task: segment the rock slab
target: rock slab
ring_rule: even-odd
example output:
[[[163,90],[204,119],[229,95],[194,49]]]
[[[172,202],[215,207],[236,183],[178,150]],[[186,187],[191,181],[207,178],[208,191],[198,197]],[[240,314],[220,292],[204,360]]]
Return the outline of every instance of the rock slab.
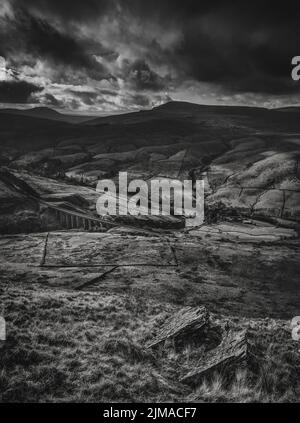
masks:
[[[154,340],[147,344],[146,347],[149,348],[155,347],[164,342],[168,340],[173,340],[195,335],[203,330],[208,325],[209,321],[209,313],[206,307],[199,307],[195,308],[187,307],[182,309],[173,315],[168,319],[166,321],[157,335]]]
[[[249,356],[248,334],[246,329],[238,332],[234,331],[228,332],[219,346],[208,354],[206,358],[200,363],[198,367],[182,377],[179,381],[194,385],[200,382],[201,379],[210,375],[215,371],[220,372],[235,368],[246,363]]]

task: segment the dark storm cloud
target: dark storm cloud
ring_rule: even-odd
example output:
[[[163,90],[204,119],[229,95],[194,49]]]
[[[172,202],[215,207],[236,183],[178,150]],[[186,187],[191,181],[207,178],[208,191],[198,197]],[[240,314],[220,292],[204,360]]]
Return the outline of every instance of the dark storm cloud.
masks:
[[[249,91],[276,94],[292,92],[300,88],[291,83],[290,73],[291,69],[291,59],[297,51],[300,34],[298,23],[293,20],[277,22],[276,13],[274,15],[274,22],[270,18],[270,13],[264,14],[259,5],[252,9],[248,8],[246,12],[233,9],[225,12],[223,8],[210,15],[204,16],[201,23],[192,21],[186,26],[182,43],[175,49],[175,57],[182,63],[186,73],[197,80],[221,84],[223,87],[241,92]]]
[[[32,12],[41,12],[46,15],[50,15],[64,19],[66,21],[80,21],[85,22],[88,20],[94,20],[97,16],[106,14],[111,10],[115,10],[115,7],[118,2],[114,0],[26,0],[26,7]],[[24,7],[24,0],[15,0],[14,3],[20,7]]]
[[[142,94],[137,94],[135,95],[134,95],[129,98],[128,99],[128,105],[133,104],[135,104],[142,107],[149,107],[151,103],[151,99],[147,96]]]
[[[153,71],[147,63],[143,60],[138,60],[133,63],[129,66],[128,73],[128,78],[134,87],[138,90],[146,90],[159,91],[165,88],[165,84],[163,79],[157,73]]]
[[[180,42],[170,51],[165,52],[166,59],[175,67],[182,78],[191,77],[198,81],[216,83],[230,90],[241,92],[261,92],[279,94],[292,92],[300,88],[291,83],[290,73],[291,69],[291,58],[298,52],[300,35],[299,14],[293,2],[276,3],[269,1],[259,1],[255,0],[250,2],[226,1],[163,0],[148,2],[137,0],[132,0],[124,6],[134,16],[138,16],[143,21],[154,21],[163,27],[167,26],[176,28],[182,35]]]
[[[76,69],[84,69],[86,73],[95,79],[101,79],[109,77],[108,73],[104,66],[97,62],[94,56],[88,53],[78,40],[69,35],[58,30],[44,19],[32,16],[23,8],[15,10],[15,15],[8,30],[1,34],[3,56],[9,56],[11,52],[17,52],[21,49],[24,52],[37,58],[38,57],[46,58],[56,64],[68,65]],[[25,57],[23,65],[26,59]]]
[[[168,92],[172,94],[188,83],[214,85],[224,95],[249,93],[280,96],[300,93],[300,84],[295,84],[291,79],[291,58],[299,53],[300,26],[298,12],[294,8],[296,3],[288,1],[280,4],[266,0],[246,2],[229,0],[32,0],[2,0],[11,5],[14,13],[7,17],[2,30],[0,17],[0,53],[17,66],[38,58],[45,61],[51,69],[52,83],[83,86],[91,84],[93,89],[100,80],[114,81],[107,89],[116,93],[119,85],[121,96],[128,96],[128,102],[136,100],[136,105],[148,107],[160,93]],[[89,94],[79,94],[71,93],[85,104],[96,105],[101,97]]]
[[[42,88],[30,83],[23,81],[0,81],[0,102],[5,103],[27,103],[30,99],[31,95],[38,92],[42,90]]]
[[[99,71],[103,75],[104,71],[103,67],[90,55],[86,54],[82,47],[71,37],[58,31],[50,25],[44,20],[29,17],[24,22],[24,18],[20,21],[21,25],[20,32],[22,31],[26,38],[27,48],[36,52],[40,55],[46,56],[58,62],[76,67],[90,69],[94,70],[95,72]]]
[[[61,101],[59,101],[56,97],[51,94],[47,93],[45,93],[44,98],[44,103],[45,103],[50,106],[57,107],[61,107],[63,105]]]

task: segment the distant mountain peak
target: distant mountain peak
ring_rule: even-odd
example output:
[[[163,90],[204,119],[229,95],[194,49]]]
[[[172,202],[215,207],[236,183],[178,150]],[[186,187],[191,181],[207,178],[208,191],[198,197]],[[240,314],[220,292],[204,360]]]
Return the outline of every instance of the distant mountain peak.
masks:
[[[27,109],[27,113],[41,113],[46,114],[59,115],[61,114],[57,111],[48,107],[42,106],[40,107],[36,107],[29,109]]]
[[[172,100],[154,108],[153,110],[168,110],[173,111],[178,110],[189,109],[193,108],[194,109],[203,107],[202,105],[194,103],[183,101]]]

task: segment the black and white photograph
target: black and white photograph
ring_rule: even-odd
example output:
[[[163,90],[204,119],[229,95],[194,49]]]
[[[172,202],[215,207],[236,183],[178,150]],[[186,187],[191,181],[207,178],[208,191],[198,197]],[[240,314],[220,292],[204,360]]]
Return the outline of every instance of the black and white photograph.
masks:
[[[198,421],[204,403],[300,403],[300,11],[296,2],[209,0],[0,0],[0,403],[92,403],[98,407],[98,416],[126,421],[178,419]]]

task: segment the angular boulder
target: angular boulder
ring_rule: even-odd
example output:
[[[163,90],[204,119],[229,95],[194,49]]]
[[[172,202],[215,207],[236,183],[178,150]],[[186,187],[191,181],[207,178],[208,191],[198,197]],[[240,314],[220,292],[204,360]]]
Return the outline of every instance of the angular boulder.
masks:
[[[153,340],[146,345],[147,348],[151,348],[155,347],[168,340],[182,340],[188,337],[192,337],[196,336],[208,326],[209,322],[209,314],[208,310],[204,307],[199,307],[195,308],[189,307],[185,307],[176,313],[166,320],[161,329]]]
[[[202,378],[211,376],[215,371],[227,373],[240,367],[247,365],[247,361],[251,354],[249,350],[248,333],[246,329],[241,331],[231,331],[227,333],[218,347],[213,350],[200,362],[198,367],[192,370],[181,378],[180,381],[188,384],[195,385],[199,383]]]

